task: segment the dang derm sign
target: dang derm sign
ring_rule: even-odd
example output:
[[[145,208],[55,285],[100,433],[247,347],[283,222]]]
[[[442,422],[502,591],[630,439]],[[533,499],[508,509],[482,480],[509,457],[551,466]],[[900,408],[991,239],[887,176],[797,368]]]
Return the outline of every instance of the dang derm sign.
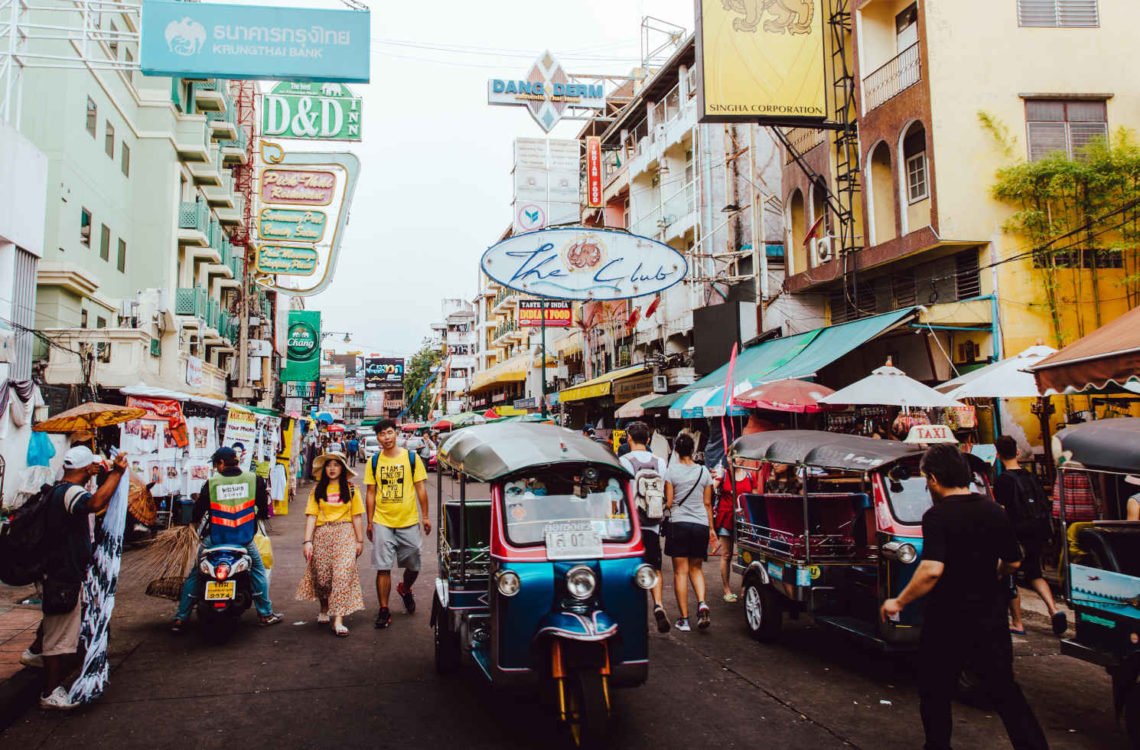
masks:
[[[648,238],[617,231],[569,227],[538,231],[511,237],[489,248],[481,258],[481,269],[494,281],[521,292],[548,298],[586,301],[627,299],[659,293],[682,281],[689,271],[685,257],[672,247]]]
[[[142,7],[140,64],[143,74],[155,76],[282,80],[367,83],[370,78],[370,13],[366,11],[295,8],[266,6],[145,0]]]

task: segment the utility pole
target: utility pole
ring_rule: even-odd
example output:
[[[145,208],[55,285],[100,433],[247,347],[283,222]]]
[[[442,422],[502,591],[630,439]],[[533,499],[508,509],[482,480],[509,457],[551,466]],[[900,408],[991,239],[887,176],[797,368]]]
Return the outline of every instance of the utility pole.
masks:
[[[541,330],[541,366],[540,364],[542,398],[541,407],[541,414],[544,419],[548,417],[547,380],[546,372],[547,358],[546,335],[546,305],[545,298],[540,298]]]

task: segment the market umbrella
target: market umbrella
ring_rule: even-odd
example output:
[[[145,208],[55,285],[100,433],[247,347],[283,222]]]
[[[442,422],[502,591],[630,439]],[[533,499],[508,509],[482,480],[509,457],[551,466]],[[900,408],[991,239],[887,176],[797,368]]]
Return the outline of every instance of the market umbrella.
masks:
[[[145,409],[93,402],[89,402],[59,414],[36,425],[33,429],[40,432],[57,433],[69,433],[106,427],[145,417],[147,413]]]
[[[812,382],[792,379],[787,379],[764,384],[734,397],[732,403],[747,408],[799,414],[812,414],[844,407],[840,406],[821,404],[820,400],[834,393],[834,390]]]
[[[327,431],[331,433],[343,433],[345,430],[344,426],[339,424],[333,424],[328,427]]]
[[[902,371],[888,364],[873,371],[871,375],[819,400],[823,405],[872,405],[897,406],[908,408],[961,407],[960,402],[925,385],[909,377]]]
[[[492,408],[483,413],[482,415],[485,419],[489,420],[493,420],[498,419],[500,415]]]
[[[643,395],[625,403],[615,411],[615,417],[621,419],[638,418],[645,416],[645,404],[649,401],[660,397],[661,394],[655,393]]]
[[[473,412],[465,412],[454,416],[450,419],[455,427],[462,427],[483,424],[487,421],[483,416]]]
[[[417,423],[406,423],[400,426],[403,432],[413,432],[422,426],[421,424]]]
[[[326,424],[333,424],[334,419],[331,413],[326,412],[322,412],[316,415],[316,419],[318,422],[322,422]]]
[[[955,399],[974,398],[1037,398],[1043,395],[1039,389],[1034,375],[1026,370],[1057,351],[1053,348],[1037,344],[1016,355],[985,366],[937,386],[937,390]]]
[[[452,421],[445,419],[439,419],[431,424],[432,428],[439,431],[449,431],[453,429],[454,425]]]

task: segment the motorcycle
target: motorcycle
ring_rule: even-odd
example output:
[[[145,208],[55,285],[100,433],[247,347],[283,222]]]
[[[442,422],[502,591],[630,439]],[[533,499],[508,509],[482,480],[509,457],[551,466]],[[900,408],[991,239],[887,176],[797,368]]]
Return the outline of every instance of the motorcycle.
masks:
[[[238,625],[242,614],[251,606],[253,598],[251,570],[252,559],[244,546],[219,545],[202,549],[199,553],[199,589],[196,595],[196,604],[203,631],[211,640],[222,641],[230,637]]]

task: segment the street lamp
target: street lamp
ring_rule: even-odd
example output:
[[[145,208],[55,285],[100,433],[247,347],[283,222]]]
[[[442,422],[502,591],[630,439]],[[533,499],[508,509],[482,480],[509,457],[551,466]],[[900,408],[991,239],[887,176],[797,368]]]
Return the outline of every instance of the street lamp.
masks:
[[[326,338],[334,335],[338,336],[343,335],[343,342],[346,344],[351,343],[351,334],[347,332],[325,331],[321,333],[322,342]]]

